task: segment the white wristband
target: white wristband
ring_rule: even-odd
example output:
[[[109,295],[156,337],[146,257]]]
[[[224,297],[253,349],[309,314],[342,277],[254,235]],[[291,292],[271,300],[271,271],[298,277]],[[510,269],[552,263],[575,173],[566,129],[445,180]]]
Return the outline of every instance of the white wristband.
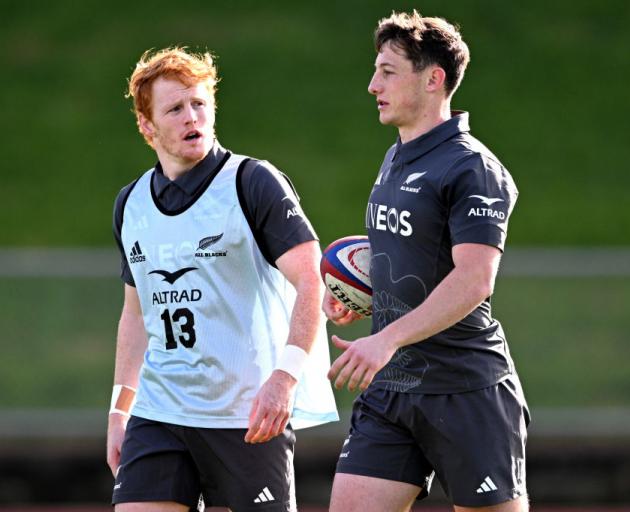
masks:
[[[284,349],[275,369],[284,371],[292,376],[298,381],[300,378],[309,354],[301,348],[295,345],[287,344]]]
[[[129,386],[117,384],[113,386],[113,390],[111,400],[109,414],[116,413],[129,417],[131,409],[135,403],[135,399],[136,389]]]

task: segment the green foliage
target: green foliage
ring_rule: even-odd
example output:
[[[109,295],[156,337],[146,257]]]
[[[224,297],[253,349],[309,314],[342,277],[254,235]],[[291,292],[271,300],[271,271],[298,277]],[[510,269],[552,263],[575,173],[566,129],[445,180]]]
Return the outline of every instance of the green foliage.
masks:
[[[55,3],[42,1],[4,5],[0,25],[0,106],[4,127],[0,148],[3,158],[3,210],[9,213],[0,235],[0,245],[111,246],[111,210],[116,191],[154,163],[154,156],[138,135],[128,101],[123,98],[127,78],[144,49],[179,44],[217,53],[221,77],[217,131],[224,146],[271,161],[292,176],[304,205],[324,243],[340,236],[363,231],[363,212],[371,184],[385,151],[395,138],[394,130],[379,125],[374,100],[366,91],[374,60],[371,37],[376,21],[394,9],[409,10],[418,2],[366,0],[309,2],[197,1],[134,3],[61,0]],[[629,3],[623,0],[514,3],[492,0],[443,2],[428,0],[420,4],[423,14],[443,16],[460,24],[472,53],[472,63],[452,106],[470,111],[473,130],[503,161],[515,176],[521,195],[510,229],[510,243],[528,245],[630,244],[630,217],[624,207],[630,176],[621,170],[630,159],[627,131],[628,103],[625,99],[630,67]]]
[[[494,300],[495,313],[504,326],[514,358],[531,406],[630,406],[630,368],[623,357],[627,350],[627,313],[630,309],[630,279],[549,279],[501,278]],[[0,408],[57,407],[107,407],[113,376],[116,325],[122,302],[122,286],[118,279],[4,279],[0,280],[0,309],[3,313],[3,351],[0,360]],[[363,321],[349,327],[328,329],[350,341],[369,332],[369,321]],[[345,390],[337,393],[339,407],[348,407],[355,395]],[[333,358],[340,353],[332,348]]]

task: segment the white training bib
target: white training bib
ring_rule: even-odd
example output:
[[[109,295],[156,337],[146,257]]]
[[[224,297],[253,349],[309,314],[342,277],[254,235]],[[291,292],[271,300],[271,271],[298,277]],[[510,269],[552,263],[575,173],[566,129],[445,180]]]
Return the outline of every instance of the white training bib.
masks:
[[[266,261],[255,240],[239,202],[237,191],[237,170],[247,157],[232,154],[223,167],[189,208],[175,213],[162,211],[153,195],[151,183],[153,169],[143,174],[129,194],[124,209],[121,235],[124,248],[140,299],[148,341],[133,415],[158,421],[203,428],[247,428],[253,398],[272,372],[287,341],[290,319],[296,292],[280,271]],[[330,363],[325,326],[323,322],[297,390],[291,423],[294,428],[302,428],[338,419],[331,387],[326,377]]]

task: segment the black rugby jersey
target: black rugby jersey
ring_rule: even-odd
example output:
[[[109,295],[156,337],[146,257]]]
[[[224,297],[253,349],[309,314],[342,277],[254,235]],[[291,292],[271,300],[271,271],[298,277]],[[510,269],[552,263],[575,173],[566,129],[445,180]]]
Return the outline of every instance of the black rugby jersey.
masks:
[[[454,112],[453,117],[422,136],[403,145],[399,140],[387,153],[370,196],[366,212],[366,226],[372,252],[370,275],[373,289],[372,333],[377,332],[419,305],[454,267],[452,256],[452,246],[463,243],[480,243],[504,249],[508,220],[518,193],[510,174],[490,151],[470,134],[467,113]],[[493,385],[515,371],[501,325],[492,317],[489,297],[464,319],[447,329],[425,340],[399,349],[388,364],[375,377],[372,385],[395,391],[419,393],[458,393]]]
[[[272,165],[265,161],[253,160],[250,165],[246,165],[239,172],[237,183],[239,198],[243,210],[260,250],[270,265],[275,266],[275,261],[288,250],[304,242],[318,240],[316,233],[299,206],[299,197],[289,178],[281,172],[293,193],[291,198],[271,169]],[[155,200],[166,214],[175,214],[189,207],[196,199],[199,192],[205,189],[222,168],[230,153],[215,140],[213,147],[204,158],[196,166],[173,181],[164,176],[160,162],[156,164],[152,179],[152,187]],[[121,255],[121,279],[131,286],[135,285],[122,244],[121,233],[124,209],[127,196],[135,184],[135,181],[121,189],[115,201],[113,224],[114,237]]]

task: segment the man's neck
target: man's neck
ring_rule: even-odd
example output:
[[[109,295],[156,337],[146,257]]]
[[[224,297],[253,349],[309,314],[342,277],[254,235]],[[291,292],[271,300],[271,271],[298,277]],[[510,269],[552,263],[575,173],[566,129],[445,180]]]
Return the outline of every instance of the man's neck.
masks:
[[[180,177],[191,170],[193,168],[203,159],[193,162],[181,162],[177,161],[175,162],[171,161],[170,162],[168,158],[164,159],[160,158],[158,154],[158,158],[160,162],[164,176],[170,180],[173,181]]]
[[[433,108],[428,108],[421,113],[413,124],[409,126],[399,127],[399,133],[400,139],[403,144],[415,139],[423,135],[444,122],[451,118],[450,102],[442,102]]]
[[[172,158],[169,154],[156,149],[156,153],[162,169],[164,176],[170,180],[173,181],[180,177],[192,169],[208,156],[208,154],[214,149],[214,141],[213,144],[203,157],[198,160],[184,160]]]

